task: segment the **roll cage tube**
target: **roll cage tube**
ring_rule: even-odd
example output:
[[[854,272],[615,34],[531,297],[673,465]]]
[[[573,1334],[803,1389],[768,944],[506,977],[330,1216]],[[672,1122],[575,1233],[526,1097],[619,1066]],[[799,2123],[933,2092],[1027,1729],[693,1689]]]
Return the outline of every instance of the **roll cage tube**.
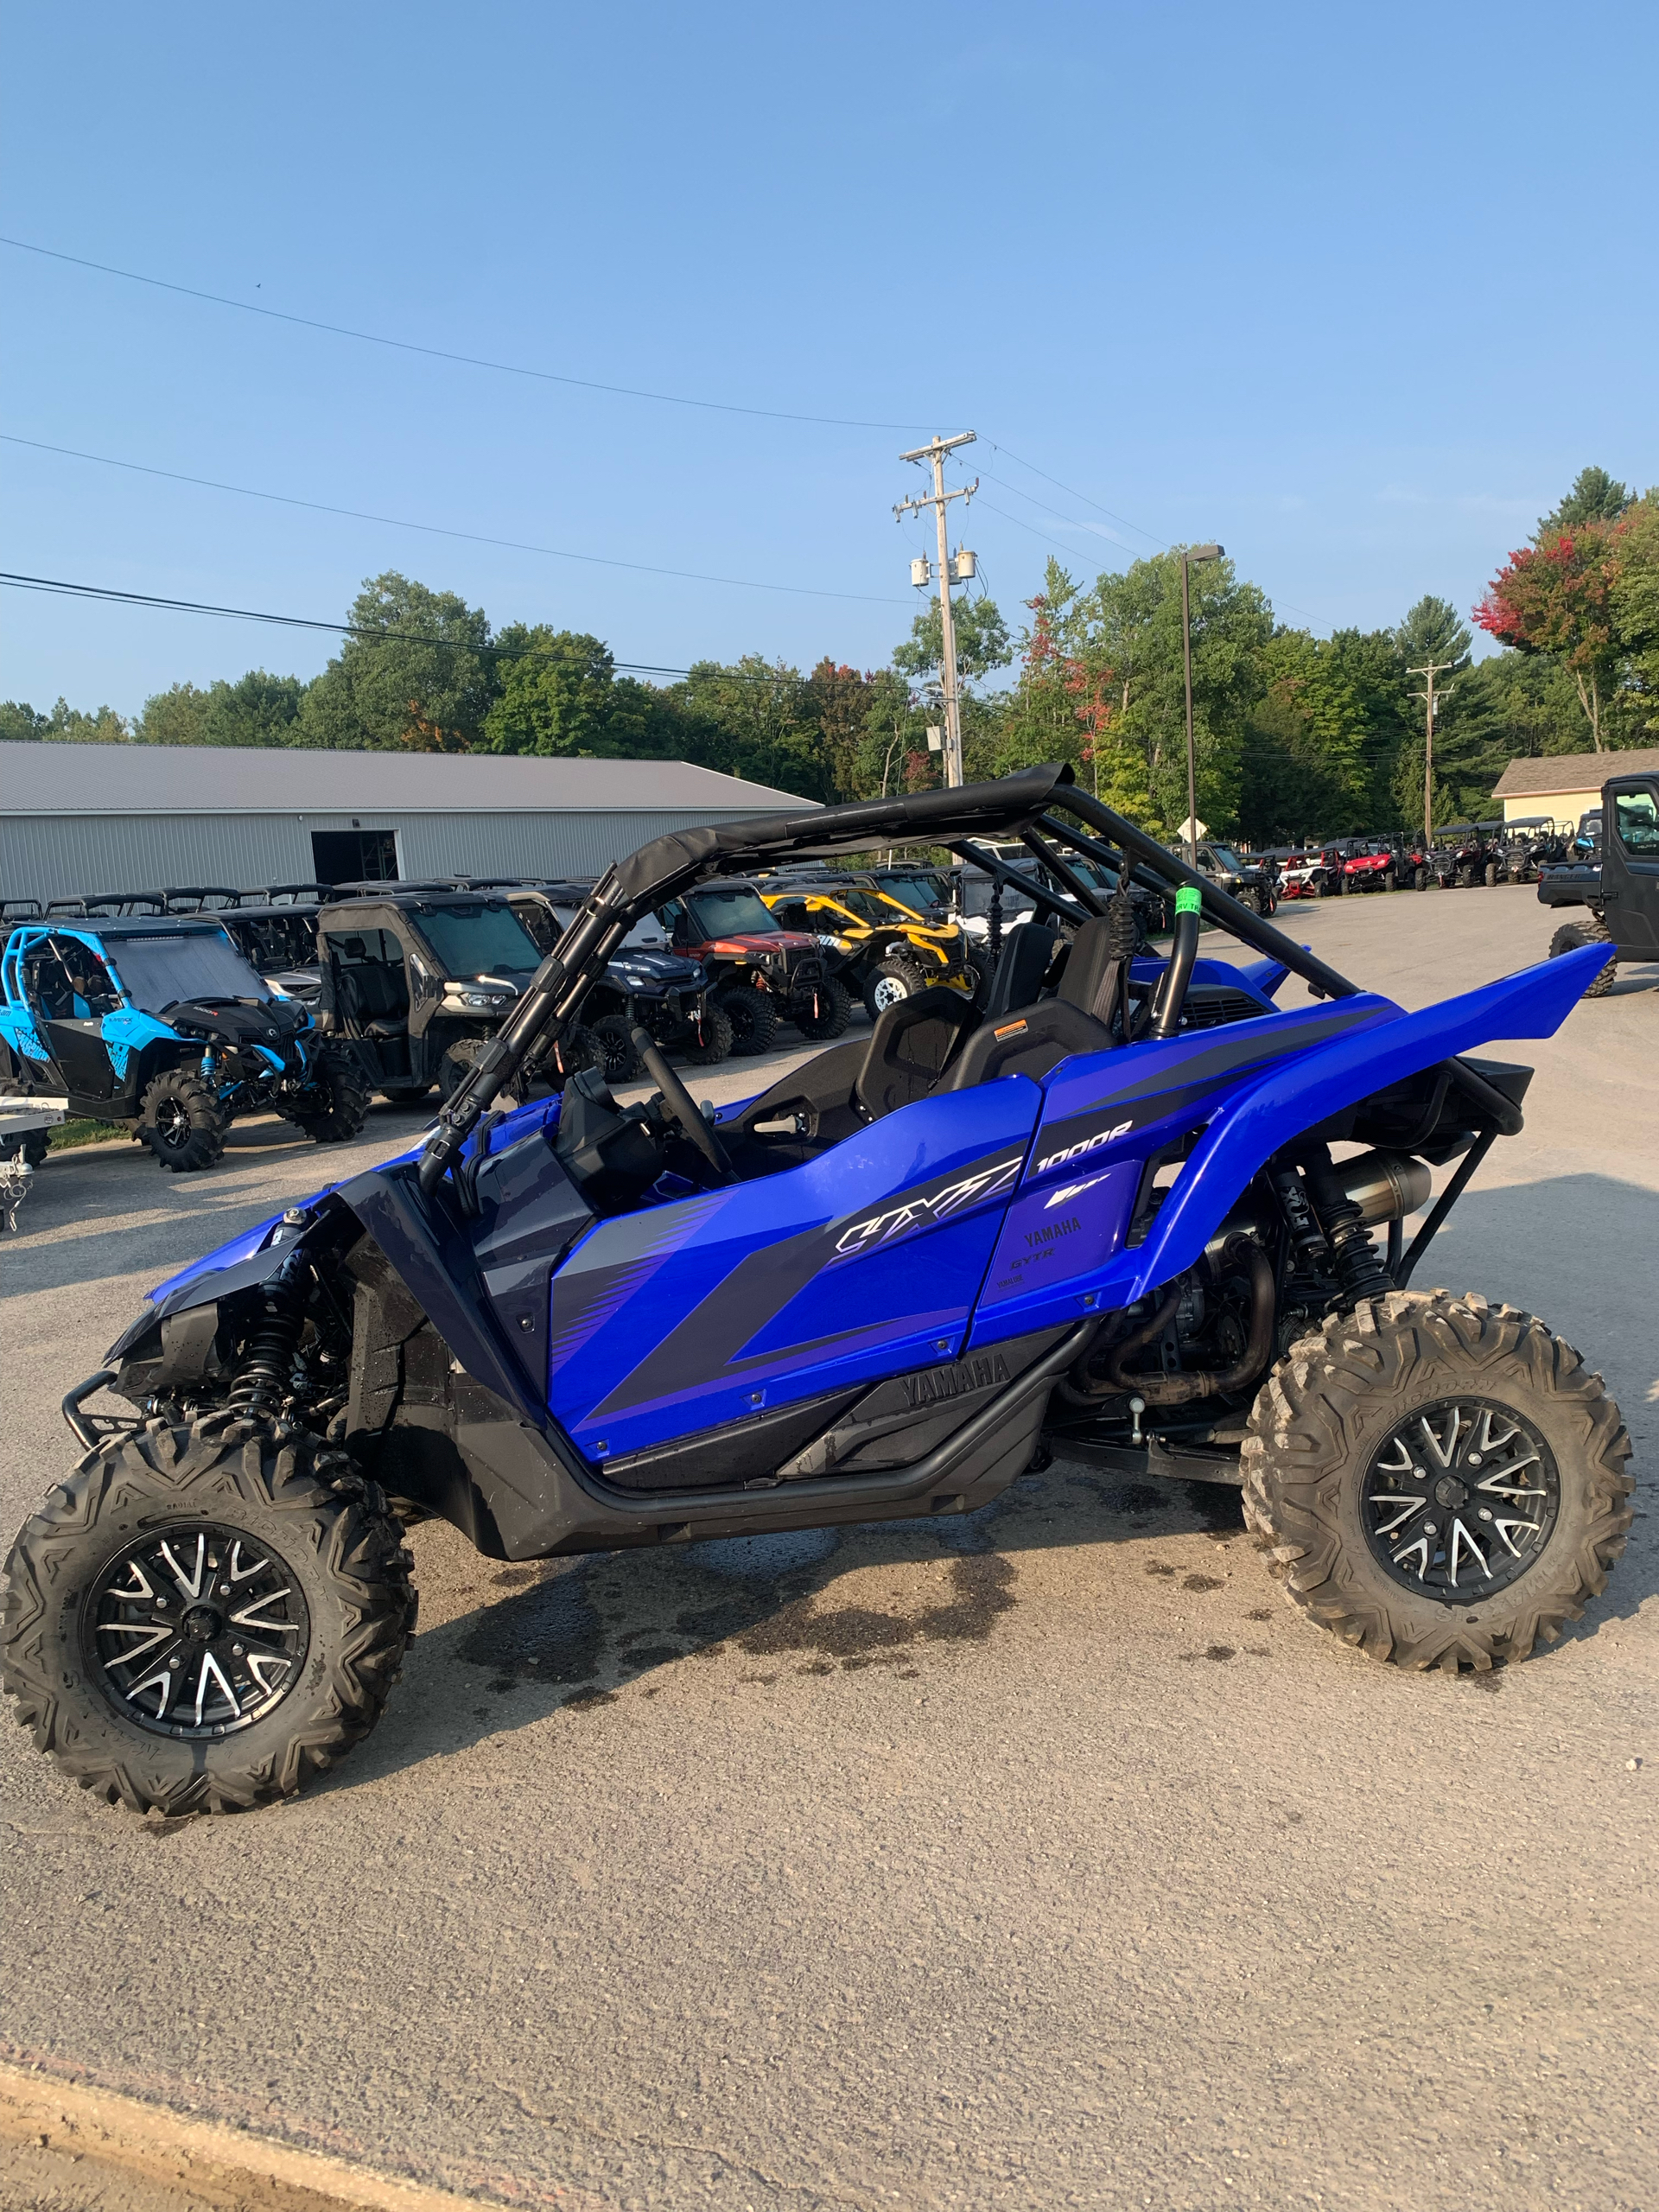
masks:
[[[1299,976],[1325,997],[1357,996],[1360,988],[1223,893],[1128,820],[1077,789],[1069,765],[1052,764],[982,784],[668,834],[610,868],[539,969],[524,996],[442,1112],[421,1161],[418,1181],[424,1193],[433,1192],[488,1106],[540,1041],[556,1039],[626,931],[641,915],[697,884],[724,874],[745,874],[788,858],[830,858],[885,843],[930,843],[956,850],[1033,899],[1039,906],[1076,925],[1098,908],[1097,895],[1065,899],[972,848],[969,841],[982,835],[1014,834],[1042,859],[1042,838],[1032,846],[1028,832],[1080,851],[1091,842],[1049,810],[1056,807],[1089,824],[1166,887],[1190,887],[1215,923]]]

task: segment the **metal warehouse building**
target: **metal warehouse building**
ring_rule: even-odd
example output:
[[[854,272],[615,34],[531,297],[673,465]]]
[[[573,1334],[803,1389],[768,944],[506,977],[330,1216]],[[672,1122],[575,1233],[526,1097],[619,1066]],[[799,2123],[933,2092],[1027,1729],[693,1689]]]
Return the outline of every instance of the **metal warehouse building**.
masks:
[[[0,896],[40,899],[201,885],[247,889],[283,883],[442,875],[590,875],[657,836],[689,826],[804,810],[812,802],[685,763],[305,750],[0,742]]]

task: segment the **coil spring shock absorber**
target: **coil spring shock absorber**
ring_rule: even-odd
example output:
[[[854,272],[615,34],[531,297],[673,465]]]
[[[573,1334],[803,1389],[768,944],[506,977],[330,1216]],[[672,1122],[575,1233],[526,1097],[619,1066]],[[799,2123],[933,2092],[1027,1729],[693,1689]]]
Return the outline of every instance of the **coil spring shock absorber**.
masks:
[[[245,1419],[260,1420],[274,1415],[289,1393],[295,1357],[304,1322],[304,1300],[301,1278],[304,1262],[296,1252],[272,1276],[264,1291],[264,1310],[237,1370],[227,1400],[230,1410]]]
[[[1301,1156],[1308,1192],[1330,1243],[1346,1305],[1351,1306],[1361,1299],[1382,1297],[1395,1287],[1379,1259],[1357,1205],[1348,1197],[1337,1176],[1327,1144],[1308,1148]]]

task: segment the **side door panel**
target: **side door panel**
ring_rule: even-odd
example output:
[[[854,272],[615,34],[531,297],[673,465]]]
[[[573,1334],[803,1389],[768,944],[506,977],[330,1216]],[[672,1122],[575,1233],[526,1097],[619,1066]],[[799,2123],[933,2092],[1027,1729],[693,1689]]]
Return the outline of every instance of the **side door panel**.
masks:
[[[1628,957],[1649,960],[1659,954],[1659,779],[1622,781],[1608,786],[1603,831],[1603,890],[1606,899],[1605,919],[1621,951]]]
[[[1016,1076],[967,1093],[923,1101],[887,1116],[817,1160],[786,1173],[597,1224],[559,1268],[551,1287],[549,1397],[551,1410],[585,1454],[601,1462],[839,1388],[957,1357],[1038,1117],[1042,1096],[1031,1081]]]

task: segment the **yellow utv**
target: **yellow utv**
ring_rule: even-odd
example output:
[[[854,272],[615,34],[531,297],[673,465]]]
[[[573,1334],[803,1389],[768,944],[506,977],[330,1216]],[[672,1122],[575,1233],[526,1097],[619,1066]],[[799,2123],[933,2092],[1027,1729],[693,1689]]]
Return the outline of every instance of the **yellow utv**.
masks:
[[[945,985],[977,1002],[986,981],[969,938],[954,919],[928,919],[866,877],[825,872],[823,875],[766,879],[760,887],[764,899],[786,929],[811,931],[842,957],[838,977],[861,995],[872,1023],[889,1007],[931,986]]]

